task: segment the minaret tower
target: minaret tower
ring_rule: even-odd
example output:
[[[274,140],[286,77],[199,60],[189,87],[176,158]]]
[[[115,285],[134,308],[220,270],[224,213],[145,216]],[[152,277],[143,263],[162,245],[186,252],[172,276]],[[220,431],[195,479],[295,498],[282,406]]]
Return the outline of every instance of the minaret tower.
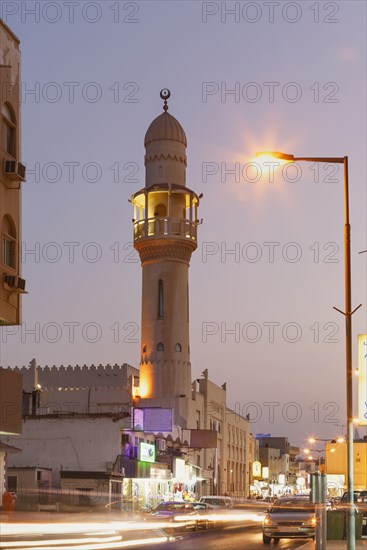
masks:
[[[189,331],[189,296],[188,273],[191,254],[197,247],[197,210],[199,199],[195,192],[186,187],[187,145],[186,135],[181,125],[168,111],[169,90],[162,90],[160,96],[164,100],[163,113],[150,124],[145,136],[145,153],[146,180],[145,187],[133,195],[131,201],[134,207],[134,246],[139,253],[142,267],[142,309],[140,377],[139,395],[147,405],[172,407],[175,411],[175,422],[183,424],[187,415],[188,401],[191,397],[191,373]]]

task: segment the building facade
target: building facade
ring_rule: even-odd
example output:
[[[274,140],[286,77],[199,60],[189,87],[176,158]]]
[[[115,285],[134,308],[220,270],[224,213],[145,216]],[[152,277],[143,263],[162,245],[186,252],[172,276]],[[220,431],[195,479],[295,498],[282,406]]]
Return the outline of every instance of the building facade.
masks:
[[[0,438],[20,434],[22,430],[22,375],[7,369],[0,368]],[[7,466],[10,454],[19,453],[20,449],[16,446],[7,444],[3,441],[0,441],[0,506],[4,492],[8,489],[7,484]]]
[[[25,178],[25,168],[21,161],[21,129],[20,96],[20,58],[19,41],[9,28],[0,20],[0,106],[1,110],[0,119],[0,227],[1,234],[0,253],[0,325],[16,325],[21,324],[21,294],[25,293],[25,282],[21,275],[21,261],[20,257],[21,235],[21,183]]]
[[[271,496],[296,492],[301,492],[303,488],[298,485],[303,480],[299,468],[298,456],[301,449],[290,444],[288,438],[283,436],[273,437],[270,435],[258,435],[257,440],[259,447],[259,459],[262,469],[262,476],[257,478],[257,492],[260,490],[262,494]]]
[[[193,382],[190,403],[191,416],[195,419],[191,430],[175,424],[171,431],[144,432],[135,421],[135,412],[141,410],[134,406],[134,383],[140,371],[129,365],[38,367],[33,359],[29,367],[2,370],[23,378],[23,427],[21,436],[7,435],[4,440],[7,445],[17,444],[23,452],[10,455],[10,467],[31,471],[50,469],[53,490],[65,489],[68,483],[73,495],[66,495],[63,505],[87,501],[80,497],[89,488],[89,500],[92,504],[98,504],[98,494],[105,503],[111,495],[124,500],[125,506],[134,503],[153,505],[176,494],[179,499],[185,490],[196,497],[214,493],[245,497],[249,495],[250,449],[250,422],[226,406],[226,390],[210,381],[206,370],[201,378]],[[154,453],[154,459],[148,462],[141,454],[141,444]],[[205,447],[202,438],[210,434],[215,445]],[[19,494],[19,505],[28,503],[28,497]],[[199,444],[192,439],[192,433],[200,436]],[[24,482],[21,490],[26,493]],[[42,487],[42,499],[46,490]]]
[[[330,479],[331,476],[338,476],[342,485],[341,489],[346,489],[347,471],[347,443],[335,443],[327,442],[325,445],[325,470]],[[353,444],[354,468],[354,488],[357,490],[361,490],[366,489],[367,485],[367,436],[363,440],[355,440]]]

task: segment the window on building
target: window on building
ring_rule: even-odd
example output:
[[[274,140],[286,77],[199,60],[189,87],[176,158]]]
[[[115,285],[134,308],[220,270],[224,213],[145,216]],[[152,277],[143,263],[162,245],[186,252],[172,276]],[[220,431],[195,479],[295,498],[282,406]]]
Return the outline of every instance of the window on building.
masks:
[[[200,410],[197,410],[196,413],[196,419],[197,429],[200,429],[201,423],[201,415]]]
[[[161,279],[159,279],[158,284],[158,319],[162,319],[164,316],[164,303],[163,284],[163,280]]]
[[[147,347],[145,343],[143,346],[143,351],[142,349],[143,353],[146,353],[147,349]]]
[[[1,252],[2,263],[8,267],[16,269],[16,250],[17,246],[16,241],[16,230],[13,222],[10,217],[11,216],[6,215],[3,219],[2,224],[2,254]]]
[[[4,103],[1,110],[2,120],[3,124],[2,147],[7,153],[13,157],[15,157],[16,151],[16,122],[14,114],[12,109],[8,103]]]
[[[9,475],[7,479],[7,490],[10,492],[17,492],[17,476],[13,476]]]
[[[161,342],[157,344],[157,351],[164,351],[164,347],[163,342],[162,344]]]
[[[181,352],[182,350],[181,344],[180,343],[176,343],[176,344],[175,348],[176,352]]]

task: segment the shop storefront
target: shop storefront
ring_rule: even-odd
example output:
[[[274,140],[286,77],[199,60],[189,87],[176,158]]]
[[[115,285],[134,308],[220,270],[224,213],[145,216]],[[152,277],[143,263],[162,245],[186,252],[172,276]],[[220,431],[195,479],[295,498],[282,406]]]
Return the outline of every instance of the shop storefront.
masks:
[[[123,459],[122,464],[124,475],[122,486],[121,505],[124,510],[129,511],[136,511],[144,507],[155,508],[161,501],[165,500],[165,496],[169,491],[172,474],[167,464],[154,462],[149,463],[131,459]]]
[[[185,500],[190,501],[196,500],[198,492],[198,484],[201,480],[200,475],[200,468],[194,465],[186,463],[184,459],[178,458],[173,459],[173,471],[171,483],[171,490],[172,500],[179,501]]]
[[[136,511],[142,508],[148,507],[153,509],[162,501],[190,501],[197,500],[199,485],[203,479],[200,475],[201,469],[194,465],[186,463],[184,459],[178,458],[174,458],[172,462],[172,473],[167,464],[154,462],[154,463],[145,463],[140,461],[127,459],[123,461],[123,465],[125,476],[122,482],[122,500],[121,505],[124,510],[129,511]]]

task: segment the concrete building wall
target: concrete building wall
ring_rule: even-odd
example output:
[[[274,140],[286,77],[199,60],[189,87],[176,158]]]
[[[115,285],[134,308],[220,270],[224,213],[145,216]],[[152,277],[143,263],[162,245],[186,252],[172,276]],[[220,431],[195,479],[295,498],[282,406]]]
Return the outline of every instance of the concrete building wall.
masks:
[[[344,475],[344,479],[347,480],[347,443],[326,443],[325,448],[325,469],[327,474],[335,474]],[[367,442],[355,442],[353,446],[354,452],[354,489],[366,489],[367,485]]]
[[[37,408],[36,415],[47,414],[71,414],[75,413],[82,414],[97,414],[109,412],[117,415],[125,413],[130,417],[131,411],[131,394],[123,387],[106,387],[102,386],[79,389],[71,388],[65,390],[51,389],[46,388],[39,391],[39,408]],[[28,408],[29,414],[32,414],[32,405]],[[129,426],[130,420],[127,420],[127,426]]]
[[[52,471],[47,468],[25,467],[14,467],[8,466],[7,471],[7,477],[12,476],[17,478],[17,496],[19,497],[21,493],[26,494],[39,489],[45,484],[51,484],[52,480]]]
[[[20,434],[22,429],[22,376],[19,372],[15,372],[9,369],[0,368],[0,434]]]
[[[2,501],[2,497],[4,493],[6,490],[6,453],[0,451],[0,504]]]
[[[16,325],[21,324],[21,306],[20,293],[9,286],[5,284],[4,276],[21,276],[21,264],[19,257],[21,238],[21,180],[9,175],[5,177],[4,170],[4,161],[22,161],[20,147],[21,142],[20,95],[20,58],[19,41],[8,27],[0,19],[0,163],[0,231],[1,235],[0,248],[0,325]]]
[[[235,496],[248,496],[250,490],[249,486],[250,464],[249,450],[250,448],[250,421],[227,408],[226,413],[226,420],[224,428],[224,433],[226,434],[224,460],[223,462],[226,463],[226,476],[226,484],[227,488],[226,492]]]
[[[282,463],[281,459],[280,450],[275,448],[267,447],[268,446],[262,447],[260,445],[259,451],[259,455],[260,461],[262,465],[269,468],[269,480],[271,481],[278,480],[279,473],[282,473],[281,469],[282,467]]]
[[[45,467],[52,469],[54,482],[59,482],[59,472],[63,470],[106,471],[121,453],[121,422],[114,422],[109,418],[85,418],[80,419],[76,418],[60,419],[41,418],[24,422],[22,435],[16,439],[9,436],[4,441],[9,444],[16,444],[22,449],[22,453],[9,455],[8,464],[13,467],[35,466],[40,468]]]

